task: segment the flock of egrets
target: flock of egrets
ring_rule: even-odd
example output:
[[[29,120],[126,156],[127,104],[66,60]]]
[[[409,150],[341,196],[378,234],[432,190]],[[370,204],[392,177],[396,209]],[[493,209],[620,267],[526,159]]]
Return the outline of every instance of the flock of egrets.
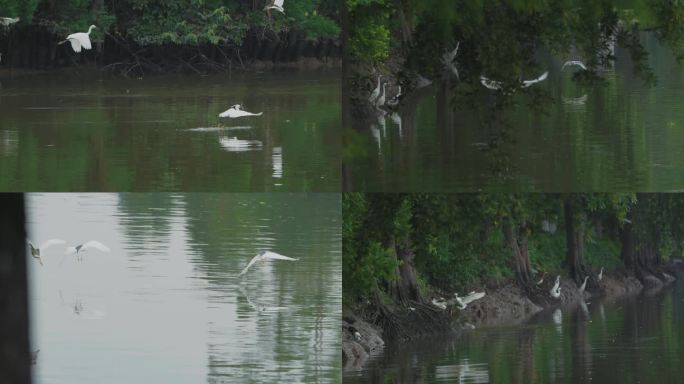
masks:
[[[98,241],[91,240],[84,243],[65,247],[65,255],[74,254],[78,261],[82,261],[83,253],[90,249],[94,249],[103,252],[112,252],[109,247]],[[292,261],[296,261],[299,259],[286,256],[270,251],[261,251],[256,255],[250,261],[239,274],[238,276],[242,276],[246,274],[250,268],[256,263],[263,263],[277,260]],[[27,243],[29,247],[31,256],[35,259],[43,266],[43,261],[42,256],[47,249],[54,246],[67,244],[66,240],[58,239],[51,239],[44,242],[39,246],[27,239]]]

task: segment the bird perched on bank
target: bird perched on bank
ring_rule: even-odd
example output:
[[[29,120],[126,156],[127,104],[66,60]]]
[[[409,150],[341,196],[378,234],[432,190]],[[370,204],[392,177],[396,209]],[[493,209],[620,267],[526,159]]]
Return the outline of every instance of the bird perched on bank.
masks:
[[[93,29],[98,28],[94,25],[91,25],[87,32],[83,32],[75,33],[68,35],[66,39],[57,44],[62,44],[68,42],[70,42],[72,48],[76,53],[80,53],[82,49],[89,50],[92,48],[91,42],[89,36]]]
[[[553,287],[551,288],[550,293],[551,297],[556,298],[556,299],[560,297],[560,289],[561,291],[560,284],[560,276],[558,275],[555,281],[555,283]]]
[[[434,297],[431,301],[432,304],[437,307],[443,310],[447,309],[445,308],[447,307],[446,302],[443,298],[439,298],[439,300],[438,300],[435,298]]]
[[[18,22],[21,19],[18,17],[14,18],[4,17],[0,17],[0,25],[5,26],[3,27],[8,27],[13,24]]]
[[[585,291],[588,278],[589,278],[589,276],[585,276],[585,278],[579,289],[579,292],[582,293]]]
[[[382,107],[385,105],[386,97],[386,89],[387,83],[383,83],[382,87],[382,91],[381,95],[378,98],[375,103],[375,107],[378,108]]]
[[[30,248],[31,256],[39,261],[40,265],[43,266],[43,263],[41,257],[41,251],[45,251],[48,248],[54,245],[65,244],[66,241],[59,239],[51,239],[47,241],[40,245],[40,247],[36,247],[32,242],[27,239],[27,242]]]
[[[263,262],[267,261],[278,260],[297,261],[298,259],[285,256],[269,251],[261,251],[255,256],[254,256],[245,268],[240,272],[239,276],[244,275],[254,263],[259,262]]]
[[[82,253],[90,249],[96,249],[103,252],[111,252],[110,248],[103,244],[94,240],[92,240],[85,243],[77,245],[73,247],[68,247],[65,254],[76,254],[77,260],[82,260]]]
[[[219,114],[219,117],[222,118],[228,117],[229,118],[234,118],[252,116],[261,116],[264,112],[253,113],[242,110],[242,106],[238,104],[232,106],[227,110]]]
[[[284,0],[272,0],[271,3],[264,8],[265,11],[269,11],[272,9],[274,9],[284,14],[284,7],[283,9],[284,4]]]
[[[600,271],[597,277],[597,280],[600,282],[602,280],[603,276],[604,267],[601,267]]]
[[[376,101],[380,94],[381,86],[381,80],[382,76],[378,74],[377,84],[376,88],[373,89],[368,99],[369,102],[374,105],[376,104]]]

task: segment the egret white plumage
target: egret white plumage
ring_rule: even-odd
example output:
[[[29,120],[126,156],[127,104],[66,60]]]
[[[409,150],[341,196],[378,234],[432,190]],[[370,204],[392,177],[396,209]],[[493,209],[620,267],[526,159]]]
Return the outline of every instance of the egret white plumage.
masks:
[[[378,75],[378,79],[377,86],[375,89],[373,89],[368,99],[371,104],[375,105],[375,103],[380,94],[381,86],[381,75]]]
[[[382,92],[380,96],[376,101],[375,106],[379,108],[385,105],[386,95],[386,87],[387,83],[383,83],[382,90]]]
[[[242,106],[238,104],[232,106],[227,110],[219,114],[219,117],[222,118],[228,117],[229,118],[235,118],[251,116],[261,116],[264,112],[253,113],[242,110]]]
[[[354,334],[356,340],[360,342],[362,339],[362,338],[361,334],[357,331],[355,331]]]
[[[66,241],[59,239],[51,239],[46,241],[37,248],[32,242],[27,239],[27,242],[30,248],[31,256],[39,261],[40,265],[43,266],[43,263],[41,257],[41,251],[45,251],[48,248],[54,245],[65,244]]]
[[[449,52],[445,52],[442,57],[442,61],[447,68],[451,70],[451,71],[456,77],[456,78],[460,80],[458,69],[454,63],[454,60],[458,52],[459,46],[460,46],[460,42],[458,42],[454,50],[453,50]]]
[[[446,308],[446,301],[440,298],[440,300],[433,298],[431,301],[432,304],[437,307],[443,310],[447,309]]]
[[[560,276],[558,275],[555,281],[555,283],[553,287],[551,288],[550,293],[551,297],[556,298],[556,299],[560,297],[560,289],[561,291],[560,284]]]
[[[486,295],[486,292],[479,292],[471,291],[467,296],[460,298],[457,293],[454,294],[456,302],[457,302],[460,309],[465,309],[469,303],[480,299]]]
[[[588,278],[589,278],[589,276],[585,276],[585,278],[579,289],[580,293],[583,293],[585,291]]]
[[[14,18],[4,17],[0,17],[0,25],[5,26],[3,27],[8,27],[12,24],[16,23],[21,19],[18,17]]]
[[[604,267],[601,267],[600,271],[597,277],[597,280],[600,281],[602,280],[603,276]]]
[[[68,247],[64,254],[75,254],[80,261],[83,258],[79,256],[84,252],[90,249],[95,249],[104,252],[111,252],[110,248],[100,242],[95,240],[92,240],[72,247]]]
[[[542,75],[535,79],[530,80],[526,80],[522,82],[523,84],[523,88],[525,88],[535,84],[543,81],[547,79],[548,77],[548,70],[546,73],[545,71]]]
[[[480,79],[481,84],[485,87],[492,90],[503,90],[503,84],[502,82],[489,79],[484,76],[481,76]],[[547,71],[537,78],[530,80],[523,80],[521,87],[526,88],[543,81],[548,78],[548,71]]]
[[[577,60],[570,60],[568,61],[567,61],[562,65],[561,70],[562,71],[567,67],[573,66],[577,66],[581,68],[583,70],[587,70],[587,68],[585,64],[581,61]]]
[[[248,271],[251,266],[257,262],[262,262],[276,260],[296,261],[300,259],[284,256],[274,252],[268,251],[261,251],[255,256],[254,256],[245,268],[240,272],[239,276],[243,275]]]
[[[269,11],[270,9],[274,9],[284,14],[284,7],[283,9],[284,4],[284,0],[272,0],[270,4],[265,7],[264,10]]]
[[[81,32],[75,33],[68,35],[67,39],[57,44],[62,44],[66,42],[70,42],[72,48],[76,53],[80,53],[82,49],[90,50],[92,47],[91,42],[89,36],[93,29],[98,28],[94,25],[91,25],[87,32]]]

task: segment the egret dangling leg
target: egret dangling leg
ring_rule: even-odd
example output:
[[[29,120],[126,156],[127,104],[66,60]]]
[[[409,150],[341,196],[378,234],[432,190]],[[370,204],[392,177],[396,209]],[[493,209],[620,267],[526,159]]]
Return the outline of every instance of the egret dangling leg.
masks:
[[[558,275],[555,281],[555,283],[553,287],[551,288],[550,293],[551,297],[556,298],[556,299],[560,297],[560,289],[561,291],[560,284],[560,276]]]

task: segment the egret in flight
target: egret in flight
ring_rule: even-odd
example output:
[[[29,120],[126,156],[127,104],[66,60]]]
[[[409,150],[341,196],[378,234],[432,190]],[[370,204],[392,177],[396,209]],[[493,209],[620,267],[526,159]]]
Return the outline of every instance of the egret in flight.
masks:
[[[494,90],[503,90],[503,84],[502,82],[489,79],[484,76],[481,76],[480,81],[483,86],[489,89]],[[522,88],[526,88],[543,81],[547,79],[548,75],[548,71],[547,71],[537,78],[530,80],[526,80],[522,81]]]
[[[560,276],[558,275],[555,281],[555,283],[553,287],[551,288],[550,293],[551,297],[556,298],[556,299],[559,298],[561,293],[560,292],[561,288],[560,287]]]
[[[31,252],[31,256],[39,261],[40,265],[43,266],[43,263],[41,257],[41,251],[45,251],[48,248],[53,245],[65,244],[66,241],[59,239],[51,239],[45,242],[38,247],[37,247],[31,242],[27,239],[28,244]]]
[[[95,249],[99,250],[103,252],[111,252],[110,248],[103,244],[94,240],[92,240],[85,243],[77,245],[73,247],[68,247],[65,254],[75,254],[79,260],[83,259],[79,255],[89,249]]]
[[[244,269],[240,272],[239,276],[244,275],[253,264],[257,262],[261,262],[275,260],[279,260],[296,261],[299,259],[285,256],[279,254],[274,252],[268,251],[262,251],[252,258],[252,259]]]
[[[82,48],[88,50],[92,48],[91,42],[89,36],[93,29],[98,28],[94,25],[91,25],[88,30],[88,32],[83,32],[75,33],[68,35],[67,39],[57,44],[62,44],[66,42],[70,42],[72,48],[76,53],[80,53]]]
[[[463,310],[467,307],[468,304],[476,300],[478,300],[485,296],[487,292],[479,292],[471,291],[467,296],[463,297],[459,297],[457,293],[454,294],[456,302],[457,302],[460,309]]]
[[[16,23],[21,19],[19,18],[0,17],[0,25],[5,26],[3,27],[8,27],[12,24]]]
[[[284,4],[284,0],[272,0],[270,4],[265,7],[264,10],[269,11],[272,9],[274,9],[284,14],[284,7],[283,9]]]
[[[581,68],[583,70],[587,70],[587,68],[585,64],[581,61],[577,60],[571,60],[565,62],[562,67],[561,70],[562,72],[566,67],[573,66],[577,66]]]
[[[250,116],[260,116],[264,113],[262,112],[256,113],[252,113],[242,110],[242,106],[238,104],[232,106],[227,110],[219,114],[219,117],[223,118],[225,117],[234,118]]]

